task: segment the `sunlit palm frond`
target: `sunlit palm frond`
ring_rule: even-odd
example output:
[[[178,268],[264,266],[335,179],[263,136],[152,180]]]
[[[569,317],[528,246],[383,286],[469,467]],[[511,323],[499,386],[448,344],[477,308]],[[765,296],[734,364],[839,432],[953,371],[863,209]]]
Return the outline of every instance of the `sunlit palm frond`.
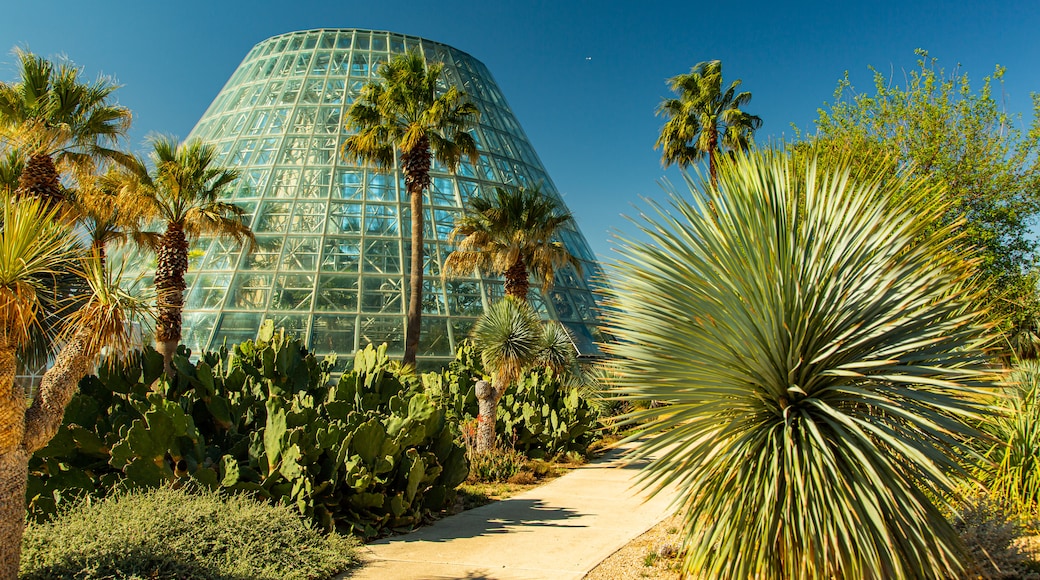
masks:
[[[632,403],[667,402],[629,415],[631,421],[645,421],[643,455],[656,455],[645,475],[647,484],[677,486],[685,513],[686,573],[704,578],[891,578],[960,577],[965,562],[958,537],[934,502],[950,496],[973,451],[966,442],[978,432],[971,425],[987,412],[984,401],[995,379],[989,370],[989,329],[968,305],[978,304],[971,251],[949,246],[950,234],[920,236],[941,220],[942,204],[925,207],[891,201],[933,195],[929,185],[899,178],[856,184],[846,171],[817,172],[814,165],[793,167],[783,154],[761,153],[722,160],[716,188],[704,180],[690,182],[692,198],[672,192],[671,208],[656,207],[640,228],[649,241],[624,241],[613,269],[611,299],[604,311],[607,331],[619,339],[606,347],[617,359],[616,391]]]

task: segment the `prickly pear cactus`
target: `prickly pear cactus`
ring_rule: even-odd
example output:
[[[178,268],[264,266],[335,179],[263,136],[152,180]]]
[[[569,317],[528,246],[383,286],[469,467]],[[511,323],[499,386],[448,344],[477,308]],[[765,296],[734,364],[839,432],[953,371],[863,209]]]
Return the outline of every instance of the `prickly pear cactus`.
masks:
[[[215,489],[242,490],[294,507],[328,529],[337,526],[368,537],[390,528],[407,528],[454,502],[454,490],[469,474],[464,448],[456,442],[458,429],[446,420],[448,410],[421,390],[418,379],[387,358],[385,346],[357,351],[353,367],[332,384],[333,359],[317,360],[298,340],[265,326],[256,340],[202,355],[194,365],[183,349],[174,360],[177,372],[172,381],[162,375],[162,357],[150,349],[121,364],[101,367],[97,377],[86,377],[68,409],[62,429],[49,446],[34,456],[28,498],[31,509],[37,515],[51,512],[64,498],[84,493],[103,495],[116,489],[192,483]]]

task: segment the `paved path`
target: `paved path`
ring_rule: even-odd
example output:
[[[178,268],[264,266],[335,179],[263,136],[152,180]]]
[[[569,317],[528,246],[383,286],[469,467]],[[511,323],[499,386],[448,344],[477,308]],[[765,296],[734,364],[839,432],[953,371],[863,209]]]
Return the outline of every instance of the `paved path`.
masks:
[[[666,517],[673,494],[663,493],[647,501],[645,494],[632,486],[642,464],[625,460],[627,449],[617,449],[545,485],[534,488],[521,494],[446,518],[410,534],[384,539],[361,548],[366,565],[347,577],[351,580],[426,580],[449,579],[488,580],[578,580],[603,560]]]

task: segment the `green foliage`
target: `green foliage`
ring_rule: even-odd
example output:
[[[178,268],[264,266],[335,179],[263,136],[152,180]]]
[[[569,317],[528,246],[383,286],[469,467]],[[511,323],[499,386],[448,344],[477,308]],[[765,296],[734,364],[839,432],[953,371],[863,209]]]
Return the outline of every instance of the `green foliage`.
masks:
[[[613,292],[606,314],[608,331],[619,339],[607,347],[617,359],[616,389],[634,403],[663,402],[629,415],[631,422],[648,421],[637,435],[648,439],[639,452],[651,460],[644,481],[656,488],[675,484],[685,505],[685,572],[716,578],[893,578],[960,577],[966,557],[959,538],[932,499],[950,497],[971,453],[969,440],[979,434],[970,424],[981,419],[993,383],[983,314],[973,310],[977,298],[970,252],[950,244],[952,224],[922,237],[947,209],[942,203],[909,208],[891,201],[894,194],[914,200],[933,194],[921,181],[851,182],[847,172],[817,172],[814,165],[796,166],[780,153],[765,152],[723,160],[716,189],[704,180],[690,183],[692,196],[673,193],[671,209],[659,208],[641,229],[650,242],[625,242],[612,272]]]
[[[944,230],[963,215],[967,221],[949,231],[980,250],[980,270],[990,279],[991,289],[984,299],[1005,331],[1015,334],[1024,327],[1034,333],[1040,332],[1035,321],[1040,310],[1035,281],[1030,272],[1036,265],[1036,244],[1030,228],[1040,208],[1040,95],[1033,95],[1034,118],[1023,134],[1020,120],[1008,114],[993,93],[1006,71],[998,65],[993,74],[982,79],[981,87],[974,90],[966,74],[956,70],[948,76],[925,51],[918,51],[917,67],[906,74],[904,87],[875,69],[873,93],[855,91],[847,76],[839,83],[834,103],[819,112],[816,135],[810,139],[825,162],[836,157],[839,163],[850,157],[867,168],[899,167],[910,177],[924,178],[937,185],[935,195],[951,202],[935,224],[935,229]]]
[[[357,351],[352,371],[345,372],[337,384],[328,384],[332,360],[319,361],[305,350],[300,340],[273,333],[268,325],[257,342],[249,341],[217,353],[205,353],[195,366],[182,355],[175,358],[177,376],[173,385],[163,384],[163,393],[153,393],[150,386],[162,373],[162,357],[150,349],[127,362],[99,368],[99,376],[84,379],[65,416],[65,424],[48,447],[36,453],[27,497],[35,514],[52,512],[56,500],[81,491],[102,495],[116,489],[148,488],[191,481],[208,488],[250,492],[296,509],[329,530],[335,524],[368,537],[385,529],[418,525],[424,515],[450,505],[454,488],[467,477],[465,449],[456,442],[456,430],[445,421],[445,411],[418,388],[418,380],[387,359],[385,346]]]
[[[1024,361],[1007,376],[1002,396],[996,399],[998,412],[983,424],[983,428],[992,438],[983,441],[991,444],[985,452],[985,460],[980,469],[979,478],[994,500],[1012,513],[1028,515],[1040,512],[1040,363],[1033,361]]]
[[[496,431],[510,446],[532,458],[552,457],[570,451],[585,453],[595,434],[599,416],[587,398],[581,394],[582,388],[570,382],[567,372],[555,372],[550,369],[535,369],[523,374],[509,386],[499,402],[496,425]],[[427,390],[433,398],[447,406],[450,414],[463,424],[476,420],[479,410],[473,386],[486,372],[472,343],[466,340],[457,351],[455,360],[440,374],[431,374],[423,377]]]
[[[951,520],[969,553],[973,564],[970,577],[988,580],[1019,580],[1040,578],[1037,563],[1025,548],[1023,540],[1028,534],[1017,516],[1008,512],[989,496],[969,496],[966,502],[953,514]]]
[[[189,492],[166,487],[151,491],[122,494],[99,501],[74,503],[47,523],[29,523],[24,538],[20,577],[26,580],[86,578],[224,580],[247,578],[266,580],[331,578],[357,562],[354,541],[336,534],[325,535],[302,521],[289,507],[268,505],[243,496],[225,496],[207,492]]]
[[[502,448],[496,448],[484,453],[471,452],[469,456],[470,460],[470,478],[480,482],[506,482],[518,474],[525,468],[527,459],[520,451],[507,447]]]

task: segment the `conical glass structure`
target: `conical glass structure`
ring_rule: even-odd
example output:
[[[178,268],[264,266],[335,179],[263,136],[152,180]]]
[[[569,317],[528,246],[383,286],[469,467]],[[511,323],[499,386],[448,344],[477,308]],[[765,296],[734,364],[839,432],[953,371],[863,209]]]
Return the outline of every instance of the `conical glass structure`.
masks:
[[[305,339],[313,352],[348,354],[369,344],[389,343],[390,353],[403,353],[409,243],[408,199],[401,172],[377,170],[344,160],[338,151],[348,134],[343,121],[354,98],[390,55],[418,49],[428,61],[444,62],[443,80],[462,89],[481,111],[479,126],[472,131],[481,155],[476,166],[465,160],[454,175],[434,162],[431,186],[426,195],[424,305],[419,360],[433,363],[450,359],[485,306],[503,295],[503,280],[493,277],[446,278],[441,266],[452,248],[445,240],[469,197],[499,186],[539,186],[548,195],[560,197],[486,66],[469,55],[440,43],[394,33],[349,29],[321,29],[280,35],[261,42],[250,51],[189,136],[217,146],[220,165],[239,170],[240,178],[226,199],[246,209],[258,245],[252,253],[220,239],[203,237],[192,251],[185,299],[183,343],[197,352],[253,338],[265,318]],[[590,281],[601,272],[582,234],[572,226],[561,234],[565,246],[583,263],[583,276],[569,267],[557,274],[555,286],[546,296],[533,287],[530,300],[544,317],[559,320],[572,332],[579,355],[595,356],[598,336]]]

